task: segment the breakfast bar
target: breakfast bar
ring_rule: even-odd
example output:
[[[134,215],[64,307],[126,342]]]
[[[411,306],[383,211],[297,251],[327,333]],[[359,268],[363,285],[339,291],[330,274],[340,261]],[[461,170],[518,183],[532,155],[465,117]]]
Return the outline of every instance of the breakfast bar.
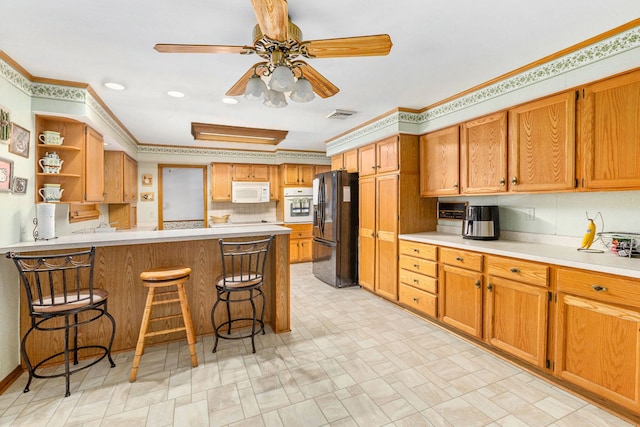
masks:
[[[272,225],[257,225],[219,228],[178,230],[132,231],[74,234],[46,241],[24,242],[1,248],[2,253],[13,252],[34,254],[57,253],[96,246],[96,255],[93,287],[106,289],[109,293],[109,311],[116,320],[116,334],[112,349],[114,352],[135,349],[147,293],[140,280],[140,273],[151,268],[172,265],[185,265],[192,269],[191,277],[185,285],[196,336],[213,334],[210,313],[216,297],[215,284],[222,273],[219,239],[245,241],[275,235],[266,266],[264,291],[266,296],[265,321],[275,333],[290,331],[289,246],[290,228]],[[52,353],[52,348],[58,346],[63,336],[52,338],[49,332],[41,341],[37,336],[30,340],[29,351],[35,358]],[[101,340],[109,331],[98,321],[96,326],[89,325],[80,332],[93,339]],[[22,288],[21,290],[20,327],[21,337],[30,325],[30,319]],[[149,338],[149,344],[184,339],[184,332]],[[251,309],[247,302],[246,306],[238,303],[237,314],[241,315]],[[2,256],[2,268],[14,269],[11,262]],[[220,316],[227,316],[220,310]]]

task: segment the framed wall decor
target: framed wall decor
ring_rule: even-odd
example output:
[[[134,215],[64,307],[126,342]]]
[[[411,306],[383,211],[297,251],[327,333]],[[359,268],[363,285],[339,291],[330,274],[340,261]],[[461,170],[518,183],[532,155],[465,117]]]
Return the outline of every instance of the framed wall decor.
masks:
[[[152,186],[153,182],[152,183],[153,179],[151,174],[143,174],[142,177],[142,186]]]
[[[12,184],[13,178],[13,161],[8,159],[0,158],[0,192],[10,192]]]
[[[28,178],[14,177],[13,181],[12,192],[15,194],[26,194],[27,192],[27,188]]]
[[[11,136],[9,148],[9,152],[28,158],[29,157],[30,135],[30,131],[20,126],[15,123],[11,123]]]
[[[11,129],[10,112],[6,107],[0,106],[0,142],[9,143],[11,133]]]

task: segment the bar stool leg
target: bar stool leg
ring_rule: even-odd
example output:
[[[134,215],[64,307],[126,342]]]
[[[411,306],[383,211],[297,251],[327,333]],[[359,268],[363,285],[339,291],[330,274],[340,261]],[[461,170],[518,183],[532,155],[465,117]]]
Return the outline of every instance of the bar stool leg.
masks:
[[[191,356],[192,367],[197,367],[198,365],[197,356],[195,348],[196,339],[191,317],[187,298],[186,293],[184,287],[184,283],[178,283],[177,285],[181,308],[183,318],[186,330],[187,340]]]
[[[142,322],[138,339],[129,381],[134,382],[136,381],[138,368],[141,357],[144,353],[145,337],[151,313],[155,290],[153,287],[149,287],[145,307],[144,309]]]

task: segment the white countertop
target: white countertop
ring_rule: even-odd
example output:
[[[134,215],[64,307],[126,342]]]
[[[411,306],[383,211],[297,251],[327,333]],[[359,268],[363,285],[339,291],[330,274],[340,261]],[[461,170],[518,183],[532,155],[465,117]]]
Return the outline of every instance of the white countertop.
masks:
[[[632,258],[620,257],[608,252],[602,253],[591,253],[579,251],[575,248],[546,244],[507,240],[499,240],[487,241],[463,239],[461,235],[432,232],[422,232],[424,233],[405,234],[399,235],[400,239],[432,244],[496,255],[511,257],[557,265],[625,276],[640,278],[640,258]]]
[[[17,252],[22,251],[32,251],[70,249],[93,246],[99,247],[159,243],[182,241],[227,238],[290,234],[292,229],[271,224],[262,224],[258,225],[248,225],[233,227],[225,227],[171,230],[143,231],[126,231],[95,233],[83,233],[64,236],[49,240],[29,241],[21,242],[0,248],[0,254],[11,251]]]

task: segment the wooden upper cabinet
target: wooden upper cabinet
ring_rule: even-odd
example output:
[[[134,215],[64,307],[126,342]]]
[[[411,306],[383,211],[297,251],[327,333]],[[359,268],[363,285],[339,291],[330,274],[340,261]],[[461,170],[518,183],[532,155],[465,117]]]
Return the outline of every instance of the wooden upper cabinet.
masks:
[[[315,175],[315,165],[289,164],[281,165],[283,169],[282,176],[282,185],[289,186],[297,186],[308,187],[312,186],[312,182]]]
[[[582,144],[584,187],[588,189],[637,189],[640,185],[640,70],[587,86],[582,92],[580,140]]]
[[[376,172],[377,174],[396,171],[399,169],[399,156],[398,137],[396,136],[391,137],[376,143],[376,153],[377,157]]]
[[[233,181],[269,181],[269,165],[261,164],[233,164]]]
[[[510,109],[508,115],[509,135],[508,133],[509,164],[508,187],[511,192],[557,191],[572,190],[575,186],[576,175],[575,170],[575,92],[571,91],[538,100]]]
[[[505,111],[464,123],[461,128],[460,155],[460,178],[461,194],[467,194],[498,193],[507,191],[506,179],[507,175],[507,115]]]
[[[275,201],[279,200],[280,188],[279,170],[279,166],[275,165],[268,165],[269,174],[270,194],[270,200]]]
[[[314,177],[318,174],[330,171],[332,169],[330,165],[316,165],[314,168]]]
[[[85,173],[84,202],[102,202],[104,197],[104,141],[102,135],[85,125]]]
[[[226,163],[212,163],[211,168],[212,194],[212,201],[232,201],[231,192],[231,186],[233,174],[233,165]]]
[[[420,196],[436,196],[455,195],[459,194],[459,154],[460,150],[459,125],[447,128],[420,136]]]
[[[122,151],[108,151],[104,153],[104,175],[105,179],[104,192],[104,203],[125,203],[137,201],[137,162]]]
[[[343,154],[338,154],[331,157],[331,170],[342,170],[343,168]]]
[[[349,151],[336,155],[331,158],[331,170],[345,170],[351,173],[358,172],[358,149],[354,149]]]
[[[375,175],[376,173],[376,148],[375,144],[370,144],[359,149],[359,155],[358,153],[359,162],[359,166],[358,168],[360,177]]]

